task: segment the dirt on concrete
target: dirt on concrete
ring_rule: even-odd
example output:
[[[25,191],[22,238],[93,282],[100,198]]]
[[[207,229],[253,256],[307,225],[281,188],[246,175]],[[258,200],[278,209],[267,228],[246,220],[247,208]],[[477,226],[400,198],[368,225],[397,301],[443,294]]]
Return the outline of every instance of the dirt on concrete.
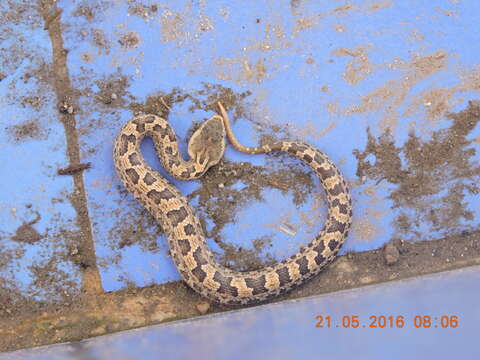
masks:
[[[427,140],[412,132],[405,144],[397,145],[387,127],[379,137],[369,132],[366,147],[355,152],[358,164],[357,175],[359,181],[386,182],[393,186],[388,198],[400,212],[394,223],[400,235],[382,249],[342,256],[317,277],[303,286],[275,301],[297,298],[471,265],[480,264],[480,235],[477,229],[460,226],[463,220],[472,220],[472,214],[464,204],[465,193],[478,194],[479,167],[473,160],[474,152],[469,135],[480,119],[479,104],[472,103],[464,111],[449,115],[451,125],[435,132]],[[49,300],[39,300],[34,296],[25,296],[22,290],[4,278],[0,278],[0,352],[45,344],[77,340],[121,330],[232,309],[208,303],[180,281],[140,288],[126,281],[126,289],[108,293],[103,291],[95,251],[82,173],[72,173],[75,192],[55,201],[70,201],[77,212],[78,231],[60,230],[57,236],[67,243],[66,250],[56,253],[46,262],[31,266],[36,285]],[[254,239],[252,251],[223,242],[220,235],[224,226],[232,221],[238,210],[249,201],[262,199],[262,190],[268,187],[284,192],[291,191],[296,206],[304,203],[314,187],[312,172],[299,164],[294,165],[283,156],[271,157],[271,166],[257,166],[247,162],[235,163],[223,160],[201,179],[201,186],[188,197],[198,199],[195,209],[204,223],[209,219],[215,224],[207,233],[224,252],[216,256],[218,261],[240,271],[256,269],[274,261],[273,257],[258,255],[271,245],[269,237]],[[197,92],[174,89],[169,92],[153,94],[142,103],[128,92],[129,78],[119,73],[96,82],[81,95],[91,93],[96,110],[107,112],[117,109],[130,110],[133,114],[152,113],[167,118],[173,107],[188,101],[191,112],[216,110],[218,100],[228,108],[234,119],[243,118],[255,125],[262,143],[271,141],[273,132],[278,139],[294,138],[288,129],[259,122],[249,110],[252,106],[249,92],[239,93],[217,84],[205,83]],[[82,110],[77,104],[81,92],[70,83],[60,23],[52,19],[47,29],[53,45],[53,78],[47,79],[53,87],[59,103],[68,97],[76,110],[62,112],[58,118],[64,124],[68,147],[68,157],[71,164],[80,164],[79,136],[88,132],[99,123],[93,123],[78,128],[75,116]],[[141,210],[124,219],[115,230],[120,236],[109,245],[119,249],[137,244],[150,251],[158,249],[157,239],[162,230],[145,210]],[[341,56],[353,56],[346,80],[353,84],[363,80],[372,70],[365,49],[361,48],[352,54],[342,52]],[[95,7],[83,0],[73,14],[92,24],[108,6],[108,2],[96,2]],[[11,239],[31,245],[45,237],[35,229],[36,219],[21,225]],[[41,128],[33,121],[12,127],[9,131],[16,142],[41,136]],[[417,59],[417,73],[421,77],[436,71],[443,66],[444,54],[440,52],[425,59]],[[111,43],[99,28],[79,34],[95,45],[101,53],[109,54]],[[129,4],[129,13],[146,19],[158,11],[156,5]],[[80,270],[83,288],[79,291],[69,272],[58,265],[67,259]],[[11,251],[0,244],[0,267],[22,255],[24,247]],[[44,20],[50,19],[56,8],[53,1],[41,1],[40,9]],[[118,41],[125,48],[135,47],[139,39],[125,33]],[[436,238],[425,241],[424,231],[418,228],[418,219],[429,225]],[[42,98],[24,98],[25,106],[42,108]],[[26,55],[25,49],[17,49],[11,63]],[[2,16],[9,21],[20,21],[11,12]],[[240,191],[232,186],[241,180],[246,186]],[[292,1],[292,10],[301,7],[301,1]],[[403,92],[394,96],[395,102],[403,96]],[[351,11],[345,6],[334,11]],[[208,31],[206,19],[202,31]],[[433,206],[430,200],[432,196],[437,200]],[[128,196],[123,188],[115,189]],[[199,125],[193,123],[190,133]],[[445,109],[438,108],[437,117]],[[259,75],[264,72],[259,64]]]
[[[477,195],[480,191],[478,183],[480,176],[480,165],[476,159],[476,151],[473,146],[475,140],[468,137],[480,121],[480,102],[471,102],[468,108],[458,113],[450,113],[447,117],[451,126],[435,131],[426,139],[411,131],[405,143],[399,146],[388,129],[376,138],[368,129],[368,138],[365,150],[355,150],[354,154],[358,160],[357,176],[364,181],[371,180],[377,184],[384,182],[394,186],[387,197],[393,201],[392,209],[398,209],[395,225],[399,235],[406,240],[424,239],[429,234],[434,237],[445,236],[457,233],[463,230],[473,230],[472,225],[464,226],[475,218],[465,199],[466,195]]]
[[[49,343],[75,340],[130,328],[201,315],[206,307],[204,300],[180,281],[140,288],[126,281],[126,289],[109,293],[83,294],[74,299],[68,296],[50,301],[34,301],[13,290],[3,291],[0,326],[0,349],[9,350]],[[459,221],[467,215],[457,204],[462,198],[442,197],[435,209],[440,214],[447,212],[449,216],[433,218],[431,212],[416,203],[424,196],[431,196],[443,189],[444,183],[426,175],[432,173],[445,179],[445,174],[451,174],[450,178],[462,184],[469,184],[478,173],[478,169],[470,160],[475,153],[469,148],[473,140],[467,140],[467,136],[480,119],[479,104],[471,103],[468,109],[456,114],[450,114],[451,125],[425,140],[412,134],[403,146],[394,145],[388,131],[376,138],[370,132],[365,149],[354,152],[359,162],[357,174],[360,180],[385,181],[395,185],[390,195],[395,208],[406,208],[416,211],[415,216],[423,216],[433,229],[454,229],[451,221]],[[341,257],[319,276],[301,287],[275,301],[296,298],[476,264],[480,264],[480,235],[476,229],[444,232],[444,237],[435,240],[410,242],[416,239],[414,218],[403,219],[400,215],[396,222],[401,236],[395,238],[383,249],[359,253],[350,253]],[[210,170],[201,180],[201,187],[188,196],[199,200],[195,207],[201,219],[209,218],[215,224],[207,234],[217,242],[224,252],[216,257],[220,262],[240,271],[256,269],[275,260],[267,256],[259,256],[272,240],[267,237],[254,240],[253,250],[247,250],[224,243],[220,235],[223,226],[231,221],[238,209],[247,201],[261,199],[262,188],[272,187],[281,191],[293,190],[295,203],[302,204],[311,192],[313,186],[312,175],[308,169],[290,165],[280,156],[271,159],[280,167],[266,168],[245,162],[236,164],[225,160]],[[187,94],[177,89],[168,94],[149,97],[144,103],[132,102],[125,104],[135,113],[141,112],[158,114],[167,117],[173,104],[188,99],[194,104],[191,110],[211,108],[219,100],[228,106],[239,116],[248,116],[243,111],[248,94],[237,94],[223,87],[206,84],[198,93]],[[124,227],[119,229],[121,242],[114,245],[121,248],[137,243],[148,250],[155,250],[158,245],[156,239],[162,231],[146,211],[123,220]],[[35,269],[40,286],[62,294],[69,275],[56,269],[54,257],[50,263]],[[78,256],[77,244],[71,248],[71,255],[82,268],[95,267],[95,262],[85,263],[85,256]],[[227,311],[231,308],[209,303],[207,312]],[[247,186],[241,191],[230,188],[239,179]],[[432,160],[439,158],[445,159],[444,163]],[[468,189],[477,191],[474,183]],[[100,96],[97,101],[105,105]]]
[[[41,217],[39,213],[36,213],[36,218],[28,222],[24,222],[22,225],[17,228],[15,235],[10,238],[14,241],[23,242],[30,244],[35,243],[44,237],[35,229],[33,225],[34,225],[39,221]]]
[[[275,165],[270,168],[253,165],[247,162],[234,163],[224,159],[217,165],[213,167],[200,179],[201,187],[187,196],[190,201],[197,199],[195,209],[203,224],[210,220],[214,226],[205,234],[218,244],[222,251],[216,255],[219,262],[238,270],[253,270],[272,263],[275,259],[266,251],[266,258],[260,255],[271,246],[271,239],[265,236],[251,241],[253,249],[249,250],[241,246],[235,247],[223,241],[220,235],[225,225],[234,222],[235,215],[244,205],[251,201],[262,201],[262,191],[266,188],[274,188],[284,193],[292,192],[294,204],[298,206],[306,201],[314,186],[313,173],[299,162],[292,165],[291,159],[286,156],[277,155],[271,156],[267,162]],[[131,102],[129,106],[134,114],[147,113],[154,114],[167,118],[172,108],[184,102],[190,104],[188,110],[192,112],[199,110],[217,110],[217,102],[221,101],[232,113],[234,119],[252,116],[247,112],[249,92],[236,94],[230,89],[214,84],[203,83],[201,90],[187,93],[179,89],[174,89],[170,92],[148,97],[143,103]],[[159,234],[158,227],[152,216],[142,210],[140,214],[136,212],[122,218],[122,223],[117,228],[121,234],[119,243],[110,242],[111,249],[139,244],[144,249],[157,249],[156,240]],[[261,142],[266,142],[270,140],[267,135],[273,130],[263,124],[262,129]],[[239,181],[245,185],[240,191],[232,187]],[[190,136],[201,123],[193,123],[189,132]],[[288,139],[288,130],[274,129]],[[130,197],[121,186],[119,190]]]
[[[15,142],[22,142],[34,139],[41,139],[46,137],[46,132],[39,127],[38,123],[35,119],[31,119],[23,122],[19,124],[11,126],[6,128],[7,131]]]
[[[13,298],[20,299],[17,304],[7,303],[2,295],[2,304],[9,305],[13,312],[13,316],[3,316],[0,322],[0,350],[5,351],[59,342],[74,341],[118,331],[170,321],[199,316],[205,307],[205,300],[180,281],[140,288],[130,287],[119,291],[80,298],[65,304],[50,305],[45,307],[43,312],[17,313],[18,307],[29,303],[32,299],[24,299],[21,294],[11,294]],[[275,302],[315,295],[372,284],[480,264],[480,236],[479,231],[432,241],[421,241],[413,243],[399,240],[393,240],[398,251],[398,259],[393,263],[386,263],[384,250],[378,250],[348,254],[340,257],[317,277],[291,292],[273,301]],[[211,313],[227,311],[233,308],[209,304],[207,311]]]

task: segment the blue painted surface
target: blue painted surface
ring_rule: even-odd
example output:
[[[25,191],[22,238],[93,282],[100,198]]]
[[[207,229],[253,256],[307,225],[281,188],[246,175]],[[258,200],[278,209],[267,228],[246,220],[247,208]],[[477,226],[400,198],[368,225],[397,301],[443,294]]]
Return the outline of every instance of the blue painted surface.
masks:
[[[432,131],[449,125],[449,121],[426,122],[424,107],[408,115],[404,112],[426,90],[459,86],[458,69],[470,70],[478,63],[469,44],[479,40],[475,31],[477,4],[472,2],[457,4],[442,0],[434,5],[403,2],[384,2],[376,11],[374,5],[355,2],[343,9],[337,3],[323,4],[303,1],[298,9],[290,8],[288,2],[245,3],[176,1],[158,5],[157,12],[145,10],[145,17],[136,16],[124,3],[109,6],[94,24],[74,21],[68,32],[69,63],[76,86],[83,87],[76,79],[90,70],[90,83],[107,75],[119,73],[132,77],[127,91],[139,101],[159,92],[167,93],[177,87],[186,93],[199,91],[203,82],[223,85],[239,93],[247,90],[253,92],[246,102],[253,119],[263,124],[275,124],[289,131],[290,136],[314,144],[331,156],[352,183],[355,210],[354,229],[343,251],[376,249],[397,233],[392,224],[400,210],[391,210],[393,203],[387,196],[396,186],[385,182],[375,187],[374,196],[367,190],[376,183],[367,179],[366,184],[359,184],[355,174],[357,162],[351,150],[365,148],[367,126],[377,136],[387,124],[394,126],[394,138],[398,145],[403,144],[412,125],[422,138],[428,139]],[[118,277],[128,278],[138,285],[179,279],[178,274],[168,257],[164,238],[159,236],[160,249],[154,252],[143,251],[137,246],[115,249],[115,229],[127,214],[139,214],[137,205],[112,191],[119,183],[113,171],[111,156],[112,139],[119,129],[132,115],[129,110],[115,108],[98,112],[86,111],[80,120],[86,123],[94,119],[101,125],[84,138],[83,149],[93,148],[97,151],[84,157],[96,165],[86,176],[92,219],[98,219],[94,231],[98,257],[107,260],[101,270],[106,290],[117,289],[125,284]],[[264,202],[252,202],[239,211],[235,222],[226,226],[222,234],[225,242],[250,248],[251,239],[273,235],[272,246],[263,252],[278,259],[289,255],[322,227],[321,216],[312,228],[291,236],[269,226],[287,217],[295,228],[307,229],[299,215],[315,206],[311,199],[298,208],[293,205],[291,195],[266,188]],[[404,101],[388,100],[371,111],[356,114],[354,107],[360,105],[364,96],[392,81],[391,87],[402,96],[401,84],[409,76],[417,79],[406,89]],[[353,56],[339,56],[335,51],[342,48],[365,49],[372,70],[355,84],[345,81],[345,71]],[[197,111],[190,113],[185,104],[173,108],[169,118],[185,151],[186,135],[193,122],[214,114]],[[446,66],[425,75],[411,65],[412,59],[437,53],[445,56]],[[247,145],[257,145],[260,133],[248,118],[239,118],[234,127],[235,134]],[[100,28],[109,44],[109,52],[92,44],[90,32],[79,41],[78,31]],[[472,89],[455,92],[452,110],[464,109],[469,99],[476,99],[477,93]],[[228,147],[226,159],[265,165],[267,158],[241,155]],[[478,199],[467,193],[466,202],[476,215],[464,224],[466,228],[478,224]],[[118,42],[120,36],[133,31],[140,40],[138,46],[126,49]],[[428,225],[419,228],[426,238],[439,238],[451,229],[432,230]],[[186,195],[197,188],[199,184],[188,185],[182,182],[173,181]],[[150,147],[144,147],[147,158],[159,168]],[[69,2],[60,2],[69,15],[76,7]],[[91,109],[91,96],[82,98],[86,108]],[[95,188],[100,180],[113,186]],[[93,58],[87,63],[81,59],[86,52]],[[415,33],[424,36],[424,41],[414,41]],[[121,260],[116,264],[108,260],[120,255]],[[440,9],[456,11],[448,17]],[[399,119],[387,123],[395,111]],[[208,241],[213,249],[220,251],[213,241]],[[257,70],[256,66],[265,67],[265,74]],[[329,104],[337,109],[328,111]],[[321,90],[328,85],[327,93]],[[478,129],[471,136],[478,136]]]
[[[2,113],[0,120],[0,160],[1,164],[0,189],[0,251],[2,255],[0,266],[1,286],[37,300],[49,299],[58,299],[78,290],[80,283],[80,275],[78,269],[63,255],[68,249],[69,244],[64,232],[73,234],[77,231],[75,210],[65,196],[73,191],[73,183],[71,177],[57,177],[56,170],[69,164],[66,155],[66,143],[62,125],[57,117],[56,99],[51,86],[48,82],[48,66],[51,54],[50,40],[46,31],[39,31],[33,25],[38,18],[31,16],[27,19],[30,12],[26,10],[24,22],[14,25],[7,23],[0,24],[0,32],[9,36],[2,35],[1,41],[2,51],[2,64],[0,71],[5,76],[0,83],[0,106]],[[37,280],[34,271],[42,268],[56,273],[57,288],[45,288]],[[27,242],[18,235],[19,241],[14,240],[18,228],[30,222],[37,233],[35,241]],[[0,10],[4,14],[8,13],[7,4],[2,4]],[[58,288],[62,288],[62,293],[58,293]]]
[[[165,238],[158,235],[158,248],[148,249],[141,243],[119,248],[122,226],[134,227],[145,218],[139,205],[121,192],[122,188],[114,172],[111,153],[113,140],[121,126],[134,114],[126,107],[130,101],[143,102],[147,97],[179,88],[183,93],[194,93],[202,89],[202,83],[223,85],[238,93],[249,90],[252,94],[244,100],[248,116],[237,119],[233,130],[245,145],[256,145],[264,133],[281,136],[286,132],[293,138],[309,142],[330,155],[351,183],[354,202],[354,228],[343,250],[361,251],[378,248],[397,233],[392,221],[402,212],[416,216],[410,208],[392,209],[393,201],[387,197],[397,186],[384,181],[377,185],[369,178],[363,183],[356,175],[357,161],[351,151],[365,148],[368,126],[375,137],[388,125],[392,126],[396,145],[403,146],[411,129],[427,141],[434,131],[451,125],[444,117],[425,121],[428,108],[422,97],[425,91],[445,89],[453,92],[448,100],[450,111],[463,111],[469,100],[478,98],[478,87],[466,84],[465,74],[473,74],[478,63],[476,44],[480,41],[477,26],[478,2],[440,0],[434,3],[405,1],[326,3],[300,1],[295,8],[287,2],[194,2],[190,1],[144,2],[146,6],[141,17],[132,11],[136,3],[105,1],[90,20],[75,13],[81,5],[98,4],[94,1],[74,2],[62,0],[57,3],[62,10],[63,34],[73,86],[81,92],[76,118],[80,135],[82,160],[93,164],[84,175],[98,261],[105,290],[117,290],[129,282],[139,286],[180,279],[169,256]],[[36,227],[41,234],[51,223],[53,214],[61,214],[63,227],[74,231],[73,212],[68,202],[51,204],[51,199],[71,191],[71,179],[50,176],[64,163],[64,138],[52,99],[36,115],[48,131],[48,137],[12,145],[2,137],[2,154],[7,160],[7,175],[2,178],[2,196],[1,220],[2,246],[19,246],[6,240],[23,221],[32,219],[34,208],[43,214]],[[292,192],[282,193],[272,188],[264,188],[264,202],[252,201],[238,211],[235,222],[227,225],[222,232],[225,242],[251,249],[251,239],[272,235],[272,246],[263,250],[262,256],[270,255],[278,259],[289,255],[322,227],[321,216],[310,228],[301,216],[317,206],[313,196],[298,208],[292,204]],[[185,154],[187,134],[193,122],[212,116],[213,112],[189,111],[188,101],[174,106],[169,117]],[[20,76],[30,57],[9,70],[10,75],[0,83],[4,126],[29,119],[31,114],[14,102],[6,104],[7,85]],[[26,29],[18,24],[17,31],[23,36],[29,49],[47,62],[51,52],[47,35],[40,27]],[[128,85],[118,101],[106,106],[96,100],[100,80],[128,77]],[[42,262],[50,258],[34,246],[27,246],[26,255],[18,260],[19,277],[28,284],[27,265],[39,257]],[[464,191],[466,208],[474,213],[473,219],[463,219],[458,231],[478,226],[478,197]],[[270,157],[241,155],[228,147],[226,159],[270,167],[275,162]],[[393,91],[393,95],[385,100],[374,96],[372,109],[359,112],[358,108],[369,94],[381,88]],[[450,228],[433,229],[427,222],[415,228],[424,238],[439,238],[450,232]],[[38,202],[29,211],[23,211],[24,205],[33,201],[29,193],[37,185],[46,191],[45,203]],[[119,42],[121,36],[134,31],[140,42],[129,49]],[[295,237],[284,233],[271,224],[281,224],[286,217],[297,230]],[[415,60],[432,56],[439,69],[415,67]],[[185,195],[197,190],[201,184],[173,181]],[[149,141],[142,147],[149,162],[161,171]],[[364,52],[367,70],[363,71],[357,57],[341,51]],[[356,68],[355,81],[345,75],[350,64]],[[31,91],[23,87],[36,85],[18,84],[17,92]],[[478,127],[468,135],[470,139],[479,138]],[[279,134],[269,130],[271,124],[281,126]],[[24,182],[18,180],[27,169],[30,175]],[[156,225],[148,225],[147,232],[155,234]],[[442,195],[441,191],[429,200],[435,203]],[[19,209],[15,220],[11,214],[11,208]],[[405,236],[411,239],[420,237],[413,232]],[[25,156],[14,163],[12,155]],[[210,238],[212,249],[221,251]],[[479,150],[478,141],[470,146]],[[478,153],[470,160],[478,162]],[[262,125],[259,129],[252,120]]]
[[[480,317],[478,305],[480,273],[480,267],[442,273],[413,279],[382,284],[320,296],[268,305],[114,334],[80,342],[57,345],[12,353],[0,357],[11,360],[29,359],[33,360],[94,359],[118,358],[123,359],[159,359],[185,359],[200,358],[229,359],[313,359],[324,358],[347,359],[403,359],[408,358],[449,359],[453,358],[476,359],[480,356],[480,350],[472,335],[478,332]],[[393,326],[378,319],[378,328],[370,328],[372,317],[393,316]],[[322,323],[324,328],[315,328],[318,315],[331,317],[330,329],[325,319]],[[359,327],[350,328],[348,320],[358,315]],[[414,319],[418,317],[430,316],[431,326],[424,320]],[[396,320],[403,315],[403,325]]]

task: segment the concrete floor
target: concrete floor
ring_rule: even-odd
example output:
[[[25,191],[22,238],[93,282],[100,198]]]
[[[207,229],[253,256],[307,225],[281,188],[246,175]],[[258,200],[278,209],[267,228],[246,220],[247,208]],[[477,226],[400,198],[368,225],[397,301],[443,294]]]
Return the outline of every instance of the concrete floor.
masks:
[[[2,45],[0,73],[1,132],[0,261],[0,349],[5,350],[77,339],[198,314],[197,305],[204,301],[184,287],[169,255],[166,240],[150,215],[125,192],[114,171],[111,153],[114,137],[126,120],[143,111],[168,117],[179,138],[181,150],[186,156],[186,143],[194,125],[213,115],[212,107],[219,99],[229,108],[237,137],[248,146],[273,138],[306,140],[328,154],[338,165],[350,184],[354,201],[353,229],[342,250],[342,258],[321,278],[291,296],[302,297],[480,263],[478,190],[480,131],[477,19],[480,7],[476,1],[440,0],[434,4],[409,1],[337,1],[326,4],[307,1],[274,2],[170,1],[42,1],[37,8],[22,0],[10,0],[0,3],[0,41]],[[206,226],[209,245],[216,252],[217,260],[241,271],[290,256],[322,228],[326,206],[317,180],[295,160],[283,157],[241,155],[228,146],[223,164],[211,170],[206,179],[187,183],[171,180],[189,199]],[[84,325],[72,332],[59,328],[60,318],[75,313],[81,319],[87,313],[102,324]],[[387,266],[381,248],[388,242],[399,251],[392,266]],[[143,152],[148,161],[163,174],[150,142],[144,142]],[[110,301],[133,312],[127,315],[106,310]],[[47,318],[51,327],[37,329],[37,325]],[[210,304],[212,312],[227,310]],[[84,164],[88,168],[75,172],[75,166]],[[70,170],[71,174],[59,175],[58,169]],[[128,306],[128,301],[141,304],[138,308]]]
[[[0,355],[0,359],[19,360],[116,359],[189,359],[196,358],[235,359],[290,359],[294,358],[315,359],[322,357],[348,360],[354,354],[357,359],[385,359],[425,358],[446,359],[456,358],[477,359],[480,354],[480,350],[472,335],[476,334],[479,328],[480,312],[477,303],[480,293],[480,267],[469,268],[384,284],[380,284],[336,293],[273,304],[242,310],[123,332],[80,342],[50,346]],[[323,320],[318,322],[317,316],[323,316]]]

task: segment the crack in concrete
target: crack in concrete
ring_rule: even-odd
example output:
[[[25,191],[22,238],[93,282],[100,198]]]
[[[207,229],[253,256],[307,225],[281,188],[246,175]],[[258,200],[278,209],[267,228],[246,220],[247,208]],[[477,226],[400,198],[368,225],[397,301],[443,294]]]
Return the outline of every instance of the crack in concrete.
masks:
[[[57,6],[55,0],[45,0],[40,2],[39,10],[43,18],[51,40],[54,75],[54,86],[60,113],[60,119],[64,126],[66,136],[67,152],[70,164],[81,164],[78,137],[76,129],[76,122],[74,112],[74,105],[76,101],[76,96],[70,80],[67,62],[68,51],[64,48],[62,33],[60,10]],[[79,265],[82,271],[82,289],[85,294],[98,294],[103,292],[100,275],[97,264],[91,224],[86,201],[86,193],[82,171],[72,174],[73,179],[74,191],[69,198],[77,214],[77,223],[80,228],[83,242],[79,246],[79,252],[76,256],[75,263]],[[65,104],[69,104],[66,111],[62,111]],[[58,14],[53,19],[51,14]]]

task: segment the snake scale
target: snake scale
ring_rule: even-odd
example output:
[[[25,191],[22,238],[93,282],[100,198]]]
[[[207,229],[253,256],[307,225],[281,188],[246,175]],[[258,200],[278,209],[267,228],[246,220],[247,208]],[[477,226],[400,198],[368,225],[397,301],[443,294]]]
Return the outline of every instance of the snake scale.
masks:
[[[173,260],[186,283],[198,293],[215,302],[228,305],[242,305],[262,302],[279,295],[301,284],[318,273],[335,258],[349,231],[352,215],[351,198],[345,181],[335,164],[323,153],[306,143],[294,141],[282,141],[258,147],[247,147],[240,145],[233,135],[227,113],[219,102],[221,116],[216,115],[205,121],[193,134],[188,144],[189,161],[185,161],[179,152],[175,134],[166,120],[155,115],[144,115],[136,116],[123,126],[115,142],[114,151],[115,166],[121,180],[129,191],[159,222],[167,236]],[[156,151],[166,171],[177,179],[188,180],[200,177],[211,167],[221,160],[225,147],[225,135],[236,149],[244,153],[255,154],[275,152],[285,152],[298,158],[311,167],[320,179],[325,190],[328,204],[328,216],[323,228],[311,243],[303,247],[294,255],[282,261],[255,271],[237,272],[221,265],[215,261],[212,253],[207,247],[201,224],[187,200],[167,179],[147,165],[140,153],[140,143],[146,135],[153,139]]]

